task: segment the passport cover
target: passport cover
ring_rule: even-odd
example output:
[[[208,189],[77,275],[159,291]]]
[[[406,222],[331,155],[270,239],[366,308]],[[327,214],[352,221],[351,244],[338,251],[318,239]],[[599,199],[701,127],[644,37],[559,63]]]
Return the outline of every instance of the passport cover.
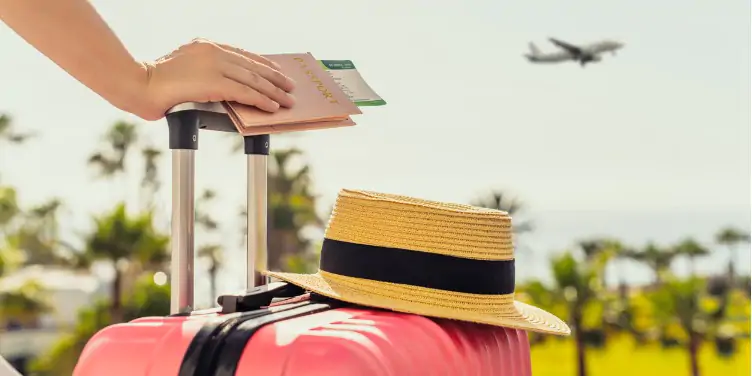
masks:
[[[240,134],[246,136],[351,126],[356,125],[349,116],[363,113],[349,98],[315,58],[309,53],[298,53],[296,54],[287,54],[265,55],[265,57],[279,64],[282,68],[282,72],[295,81],[296,86],[290,93],[296,97],[296,104],[291,108],[280,108],[276,113],[271,113],[249,106],[233,102],[222,102]]]

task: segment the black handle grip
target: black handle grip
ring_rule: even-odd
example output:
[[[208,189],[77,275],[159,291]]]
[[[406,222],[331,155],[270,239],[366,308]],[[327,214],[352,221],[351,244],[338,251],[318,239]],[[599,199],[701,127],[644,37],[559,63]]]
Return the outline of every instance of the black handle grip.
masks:
[[[244,153],[247,155],[269,155],[270,137],[267,133],[262,135],[248,136],[244,136]]]
[[[198,136],[200,123],[200,119],[198,111],[181,111],[165,115],[168,123],[169,133],[169,149],[198,150]]]
[[[204,128],[210,130],[226,130],[224,125],[213,127],[202,124],[202,117],[210,117],[208,123],[217,122],[217,117],[230,118],[226,115],[220,114],[213,114],[195,110],[173,112],[165,116],[168,123],[169,135],[169,145],[170,149],[191,150],[198,150],[198,139],[199,129]],[[266,134],[261,135],[247,136],[244,137],[244,153],[247,155],[269,155],[270,136]]]

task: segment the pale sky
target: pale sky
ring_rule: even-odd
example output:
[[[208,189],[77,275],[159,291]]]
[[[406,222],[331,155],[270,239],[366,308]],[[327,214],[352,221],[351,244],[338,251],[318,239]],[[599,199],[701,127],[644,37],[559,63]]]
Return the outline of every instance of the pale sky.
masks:
[[[523,198],[539,228],[524,241],[537,254],[520,257],[519,268],[544,277],[547,253],[559,251],[581,237],[608,233],[639,245],[650,239],[668,243],[689,235],[708,242],[718,227],[728,224],[750,229],[750,8],[748,2],[618,0],[436,2],[411,0],[352,1],[329,3],[293,1],[192,1],[93,1],[133,54],[140,59],[156,59],[199,35],[261,53],[310,52],[319,59],[352,59],[370,85],[388,102],[388,106],[364,109],[353,128],[308,132],[285,138],[272,138],[272,147],[299,145],[313,169],[315,191],[321,194],[321,211],[330,206],[340,188],[359,188],[465,203],[487,189],[500,187]],[[137,121],[144,137],[167,149],[165,121],[147,123],[116,110],[65,73],[0,24],[0,111],[13,115],[18,128],[40,132],[40,137],[26,147],[0,151],[0,169],[4,181],[20,186],[22,202],[29,204],[56,194],[67,202],[66,226],[69,237],[88,228],[90,215],[111,207],[113,200],[125,197],[137,203],[135,176],[127,189],[114,182],[96,182],[84,163],[104,131],[117,119]],[[222,193],[215,213],[224,213],[229,257],[243,257],[237,246],[237,206],[244,202],[244,157],[227,155],[228,137],[203,133],[198,161],[198,187],[210,187]],[[627,44],[623,50],[583,69],[576,63],[534,66],[522,57],[530,40],[545,52],[555,48],[545,38],[552,36],[575,44],[613,38]],[[717,273],[728,255],[720,250],[702,269]],[[634,267],[634,280],[649,280],[646,270]],[[164,159],[162,177],[169,188],[169,158]],[[164,189],[160,200],[169,208],[169,190]],[[749,253],[745,252],[743,270],[749,270]],[[134,159],[134,172],[141,162]],[[235,286],[235,277],[225,284]]]

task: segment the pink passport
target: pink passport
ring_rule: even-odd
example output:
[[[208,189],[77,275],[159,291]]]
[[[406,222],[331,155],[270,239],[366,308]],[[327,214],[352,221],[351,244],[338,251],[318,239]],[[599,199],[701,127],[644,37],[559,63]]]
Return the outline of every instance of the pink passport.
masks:
[[[331,128],[356,125],[349,116],[362,113],[312,55],[306,52],[298,54],[287,54],[265,55],[265,57],[279,64],[285,74],[296,82],[296,88],[290,93],[296,97],[296,104],[291,108],[280,108],[276,113],[270,113],[258,109],[252,106],[243,105],[235,102],[222,102],[241,135],[245,136]]]

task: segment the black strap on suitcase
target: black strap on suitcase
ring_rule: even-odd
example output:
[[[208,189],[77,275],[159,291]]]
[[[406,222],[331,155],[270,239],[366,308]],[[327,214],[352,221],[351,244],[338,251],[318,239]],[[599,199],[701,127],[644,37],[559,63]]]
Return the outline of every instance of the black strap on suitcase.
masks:
[[[247,230],[246,291],[238,294],[221,296],[216,300],[222,308],[222,315],[207,321],[193,339],[187,350],[180,367],[179,376],[227,376],[234,375],[239,360],[248,341],[259,329],[268,324],[330,309],[339,303],[315,295],[308,300],[269,307],[274,299],[295,297],[305,293],[301,288],[282,282],[270,283],[260,272],[266,268],[267,238],[267,160],[269,152],[269,135],[244,136],[244,150],[247,160]],[[194,278],[195,152],[198,148],[199,129],[232,132],[237,132],[221,103],[185,103],[172,108],[167,115],[170,148],[172,152],[171,315],[190,315],[194,308]]]
[[[206,323],[192,341],[182,361],[179,376],[234,376],[238,363],[249,340],[263,326],[277,322],[331,309],[331,304],[306,301],[276,307],[225,315]]]

